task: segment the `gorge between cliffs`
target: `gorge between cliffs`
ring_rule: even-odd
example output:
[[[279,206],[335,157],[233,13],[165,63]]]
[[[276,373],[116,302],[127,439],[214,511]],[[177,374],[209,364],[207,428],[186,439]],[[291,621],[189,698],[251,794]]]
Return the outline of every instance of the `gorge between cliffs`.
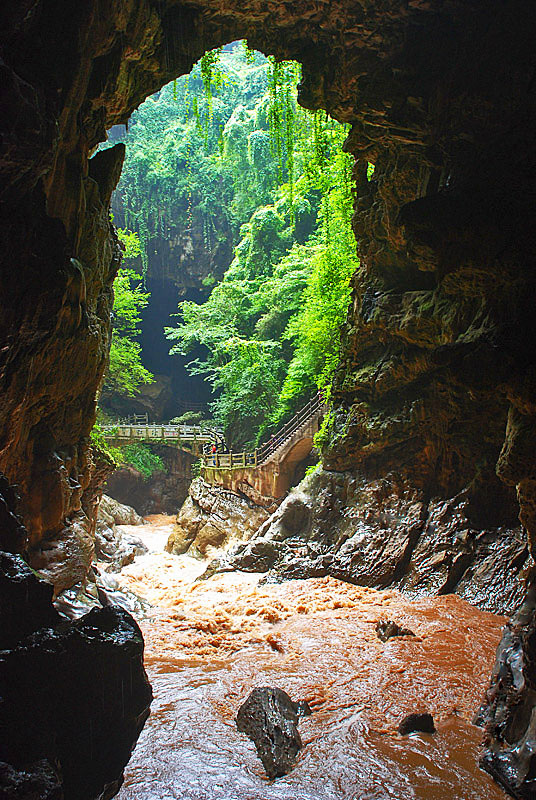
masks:
[[[42,800],[314,798],[318,800],[536,798],[536,269],[536,6],[525,0],[193,0],[2,0],[0,18],[0,798]],[[282,736],[291,759],[272,781],[261,765]],[[407,733],[406,715],[424,712],[427,731]],[[251,695],[257,721],[243,717]]]

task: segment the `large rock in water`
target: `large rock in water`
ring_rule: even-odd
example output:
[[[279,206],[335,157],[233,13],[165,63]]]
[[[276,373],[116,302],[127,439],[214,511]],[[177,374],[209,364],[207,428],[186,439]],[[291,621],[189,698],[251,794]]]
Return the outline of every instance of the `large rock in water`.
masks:
[[[269,779],[283,776],[291,770],[302,745],[301,738],[297,728],[299,716],[311,713],[306,702],[295,702],[281,689],[268,687],[254,688],[239,710],[236,719],[238,730],[246,734],[254,743]]]
[[[99,506],[98,519],[102,519],[110,524],[111,523],[123,525],[139,525],[143,524],[143,519],[136,511],[133,507],[122,503],[104,493]]]
[[[122,784],[122,773],[148,715],[152,694],[143,665],[143,638],[138,625],[128,613],[116,607],[95,608],[76,622],[66,623],[51,606],[52,588],[42,584],[18,556],[2,553],[0,560],[0,598],[13,597],[11,605],[2,605],[2,627],[0,631],[0,784],[0,797],[59,800],[99,800],[112,797]],[[16,624],[19,619],[23,621],[16,635]]]
[[[132,507],[120,503],[107,495],[103,495],[99,508],[95,532],[95,556],[97,561],[108,562],[106,572],[118,572],[124,566],[132,562],[136,556],[145,554],[149,550],[138,537],[117,529],[116,525],[133,525],[143,524],[143,519]]]

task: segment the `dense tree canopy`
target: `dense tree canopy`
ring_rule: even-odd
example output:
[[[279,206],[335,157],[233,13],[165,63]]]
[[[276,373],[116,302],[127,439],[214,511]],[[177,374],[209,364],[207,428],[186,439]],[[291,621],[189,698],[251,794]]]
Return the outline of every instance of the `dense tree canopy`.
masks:
[[[217,394],[212,410],[235,448],[252,444],[291,413],[319,386],[328,387],[338,354],[339,332],[349,301],[349,278],[358,266],[350,223],[352,200],[350,189],[350,165],[342,150],[345,128],[320,114],[311,115],[298,109],[296,102],[297,65],[275,69],[273,64],[267,92],[258,99],[254,117],[267,121],[266,156],[274,177],[268,203],[259,204],[241,230],[233,261],[205,303],[182,302],[178,307],[182,320],[175,328],[167,328],[167,335],[174,343],[171,352],[186,354],[199,344],[206,346],[206,357],[191,362],[190,369],[209,378]],[[235,154],[231,162],[238,174],[246,163],[244,130],[248,120],[234,112],[231,118],[231,145],[224,134],[224,152]],[[249,165],[253,162],[250,132],[248,144]]]
[[[118,220],[138,234],[144,269],[159,237],[202,231],[202,248],[208,253],[226,241],[229,255],[221,275],[209,275],[204,285],[213,288],[205,302],[180,301],[177,326],[165,328],[172,345],[171,353],[188,354],[202,346],[203,355],[188,364],[190,371],[204,376],[214,386],[213,412],[233,447],[251,445],[285,419],[318,387],[327,388],[337,359],[340,329],[349,301],[349,278],[358,266],[350,223],[352,201],[349,158],[341,151],[346,129],[320,112],[306,112],[296,104],[299,66],[292,62],[277,63],[237,43],[206,54],[189,76],[175,81],[141,106],[133,116],[129,130],[127,156],[114,208],[118,208]],[[134,382],[116,380],[115,387],[127,393],[143,379],[132,366],[137,344],[127,321],[141,308],[143,291],[133,285],[133,274],[122,271],[116,283],[115,330],[111,374],[130,374]]]

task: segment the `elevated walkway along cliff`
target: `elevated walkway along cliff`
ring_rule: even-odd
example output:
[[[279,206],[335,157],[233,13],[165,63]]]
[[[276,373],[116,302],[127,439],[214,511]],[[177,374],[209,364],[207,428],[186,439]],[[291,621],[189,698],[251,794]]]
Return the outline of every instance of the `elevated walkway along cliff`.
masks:
[[[283,497],[292,485],[297,465],[306,458],[313,448],[313,438],[319,427],[327,408],[325,403],[319,396],[315,396],[263,446],[251,452],[239,452],[216,453],[203,456],[202,476],[209,484],[222,486],[227,489],[244,494],[260,505],[269,505],[275,499]]]

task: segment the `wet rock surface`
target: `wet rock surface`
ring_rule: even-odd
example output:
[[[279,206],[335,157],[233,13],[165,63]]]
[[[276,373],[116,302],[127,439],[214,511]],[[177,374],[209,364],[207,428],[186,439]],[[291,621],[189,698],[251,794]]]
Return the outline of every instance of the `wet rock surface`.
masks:
[[[199,477],[193,481],[190,487],[189,495],[177,517],[178,530],[170,536],[166,548],[168,552],[178,555],[185,553],[205,557],[211,548],[219,548],[224,546],[232,539],[249,539],[268,518],[270,513],[263,507],[256,505],[250,498],[209,484]]]
[[[27,766],[24,770],[17,770],[8,764],[0,761],[0,788],[2,800],[64,800],[63,788],[57,772],[47,760],[43,759]]]
[[[450,501],[425,501],[423,496],[392,476],[373,483],[353,474],[322,471],[309,477],[283,501],[279,508],[253,535],[250,540],[235,547],[215,570],[236,568],[254,572],[266,572],[268,580],[331,576],[357,584],[379,588],[396,585],[412,596],[455,592],[481,608],[501,613],[515,611],[524,598],[523,570],[531,563],[524,534],[519,526],[481,528],[475,519],[467,496],[462,494]]]
[[[395,622],[391,620],[379,620],[376,625],[375,629],[379,639],[383,642],[389,641],[388,640],[393,637],[408,636],[415,636],[414,632],[407,628],[401,627]]]
[[[143,520],[133,508],[120,503],[107,495],[103,495],[99,508],[95,533],[95,557],[97,561],[106,563],[105,568],[107,572],[117,572],[124,566],[132,562],[137,555],[141,555],[147,552],[147,548],[139,538],[118,528],[117,526],[126,525],[132,526],[142,524]]]
[[[436,730],[432,715],[428,713],[414,713],[406,716],[400,723],[397,731],[401,735],[408,735],[415,732],[434,733]]]
[[[271,779],[283,776],[291,770],[302,747],[302,742],[297,727],[300,716],[307,715],[312,712],[305,701],[295,702],[281,689],[268,687],[255,688],[238,710],[236,721],[238,730],[246,734],[254,743],[267,775]]]
[[[13,646],[22,638],[43,627],[55,626],[59,621],[59,616],[52,606],[53,587],[49,584],[39,580],[20,556],[0,551],[0,650],[7,649]]]
[[[0,670],[0,796],[44,800],[94,800],[112,797],[122,783],[122,772],[149,712],[151,691],[143,666],[143,638],[135,620],[125,611],[115,607],[95,608],[74,623],[67,622],[51,605],[52,587],[41,582],[18,556],[0,553],[0,587],[11,587],[9,604],[2,603]]]
[[[22,497],[19,511],[28,531],[23,542],[11,527],[7,549],[28,547],[59,588],[75,584],[90,567],[93,526],[89,434],[95,415],[95,400],[108,360],[113,281],[122,254],[109,217],[110,197],[119,175],[124,151],[120,144],[94,155],[96,145],[147,96],[189,68],[208,49],[247,35],[250,47],[303,62],[302,102],[311,109],[323,108],[352,125],[346,148],[357,157],[354,172],[357,189],[353,222],[361,263],[342,341],[342,359],[332,392],[333,412],[326,436],[328,476],[303,535],[282,526],[262,534],[276,552],[272,575],[329,574],[373,586],[400,585],[415,593],[459,591],[484,607],[514,609],[520,595],[516,579],[525,559],[523,536],[506,509],[515,499],[533,551],[536,537],[536,340],[534,248],[535,7],[519,0],[489,3],[390,0],[380,3],[331,2],[261,3],[256,0],[129,2],[114,4],[6,0],[2,5],[0,33],[2,64],[0,251],[3,272],[1,376],[0,466]],[[372,518],[359,523],[352,480],[372,494],[390,483],[394,500],[362,499]],[[475,523],[468,509],[487,485],[489,514]],[[207,527],[208,539],[222,536]]]
[[[143,519],[133,507],[122,503],[110,496],[103,494],[99,506],[98,519],[109,524],[124,525],[139,525],[143,524]]]
[[[485,702],[478,714],[476,722],[485,728],[485,749],[481,759],[481,766],[506,788],[511,795],[522,800],[533,800],[536,794],[536,587],[529,590],[526,600],[510,623],[506,626],[497,652],[497,656]]]

